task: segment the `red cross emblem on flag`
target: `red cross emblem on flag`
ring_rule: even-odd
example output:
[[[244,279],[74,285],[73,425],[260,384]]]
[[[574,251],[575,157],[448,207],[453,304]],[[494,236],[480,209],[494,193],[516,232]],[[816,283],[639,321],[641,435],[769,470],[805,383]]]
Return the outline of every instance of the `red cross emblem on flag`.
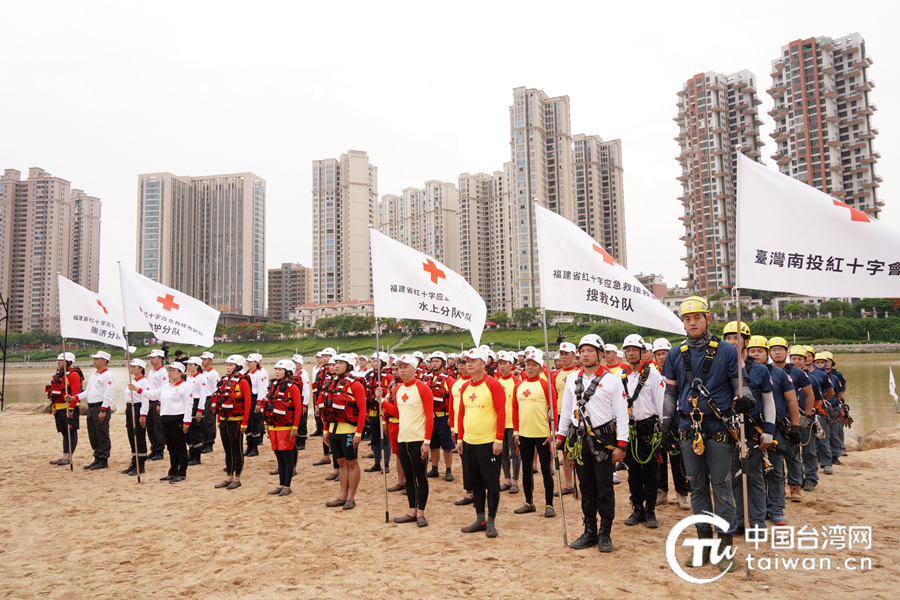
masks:
[[[849,210],[851,215],[851,221],[864,222],[871,222],[872,218],[860,211],[838,200],[834,199],[833,202],[835,206],[838,206],[850,209]]]
[[[108,314],[106,307],[105,308],[99,299],[97,300],[96,301],[97,305],[99,305],[102,309],[104,313],[104,314]]]
[[[423,265],[423,270],[430,274],[431,282],[437,284],[440,277],[446,279],[446,276],[443,270],[439,269],[435,263],[429,258]]]
[[[593,244],[593,250],[601,254],[603,257],[604,262],[610,265],[619,265],[619,263],[612,258],[610,254],[601,247],[596,244]]]
[[[165,297],[159,297],[155,300],[162,304],[163,309],[170,312],[173,308],[177,310],[181,307],[174,302],[174,296],[168,293]]]

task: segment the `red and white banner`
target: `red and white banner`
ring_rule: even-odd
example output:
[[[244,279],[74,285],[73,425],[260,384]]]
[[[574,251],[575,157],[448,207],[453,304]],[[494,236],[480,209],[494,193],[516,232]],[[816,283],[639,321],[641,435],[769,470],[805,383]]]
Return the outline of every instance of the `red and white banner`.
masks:
[[[426,255],[390,238],[374,229],[370,229],[374,311],[375,316],[438,322],[445,323],[471,331],[475,345],[479,345],[486,318],[486,304],[477,292],[463,277]]]
[[[546,309],[578,313],[599,315],[658,330],[685,334],[683,324],[671,311],[586,233],[565,218],[547,209],[535,205],[541,298],[541,305]]]
[[[808,185],[755,162],[739,153],[737,175],[737,221],[736,242],[738,287],[743,288],[796,293],[815,296],[896,297],[900,286],[900,232],[855,208]]]
[[[93,340],[126,349],[126,341],[122,334],[124,322],[123,310],[120,302],[102,294],[92,292],[58,274],[58,290],[61,338],[68,339]]]
[[[153,332],[154,337],[164,341],[210,347],[214,344],[213,340],[218,319],[220,312],[198,300],[123,267],[120,262],[119,267],[126,331],[131,332]]]

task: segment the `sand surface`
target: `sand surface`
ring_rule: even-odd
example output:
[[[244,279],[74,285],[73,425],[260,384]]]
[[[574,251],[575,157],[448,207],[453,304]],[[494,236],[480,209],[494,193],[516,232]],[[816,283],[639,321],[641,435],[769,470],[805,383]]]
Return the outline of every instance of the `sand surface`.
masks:
[[[621,523],[630,513],[626,484],[616,486],[617,519],[611,532],[616,552],[602,556],[596,549],[576,551],[562,547],[562,519],[511,513],[524,502],[523,495],[501,495],[497,540],[458,531],[474,519],[473,508],[452,506],[462,495],[459,459],[454,455],[455,483],[433,480],[427,511],[429,528],[384,523],[383,476],[364,472],[355,510],[328,509],[323,503],[337,497],[337,484],[323,480],[330,468],[311,464],[320,457],[320,442],[314,437],[301,456],[292,496],[268,497],[278,478],[267,474],[276,464],[267,446],[259,457],[248,459],[241,489],[230,491],[212,489],[222,478],[222,449],[202,456],[203,464],[188,469],[188,481],[177,486],[158,482],[168,467],[168,460],[150,462],[142,484],[118,472],[130,462],[123,416],[111,420],[113,453],[108,470],[89,472],[81,468],[91,460],[84,420],[73,472],[47,463],[59,456],[61,445],[50,415],[0,414],[0,419],[0,511],[0,597],[7,598],[326,598],[689,598],[715,591],[717,598],[889,598],[900,597],[900,506],[900,448],[854,453],[801,504],[788,503],[786,518],[794,526],[873,526],[873,544],[870,550],[781,551],[780,556],[831,557],[838,566],[847,556],[872,558],[872,571],[754,571],[752,581],[745,580],[743,542],[737,544],[740,570],[704,587],[681,581],[665,562],[665,539],[674,523],[690,514],[671,504],[658,509],[660,529],[628,528]],[[569,542],[581,534],[581,510],[571,496],[565,497]],[[406,497],[396,492],[389,496],[391,518],[406,512]],[[719,573],[713,565],[690,571],[703,578]],[[773,557],[775,552],[762,545],[757,555]],[[388,485],[397,481],[394,460]],[[691,549],[677,549],[682,561]]]

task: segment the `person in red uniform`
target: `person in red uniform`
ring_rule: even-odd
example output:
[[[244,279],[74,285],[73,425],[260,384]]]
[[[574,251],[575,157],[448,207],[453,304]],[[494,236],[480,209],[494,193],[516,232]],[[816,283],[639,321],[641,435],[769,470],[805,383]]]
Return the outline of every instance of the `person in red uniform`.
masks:
[[[399,451],[398,441],[399,425],[399,418],[389,415],[386,411],[382,411],[383,428],[382,430],[384,437],[390,445],[391,452],[396,456]],[[396,362],[392,362],[390,366],[391,374],[390,383],[384,388],[376,388],[376,398],[380,403],[385,395],[388,402],[393,402],[393,392],[400,385],[401,381],[398,369]],[[388,489],[389,492],[396,492],[405,490],[406,485],[406,481],[403,469],[401,468],[397,470],[398,476],[398,483]],[[396,361],[396,357],[390,360]]]
[[[366,395],[364,385],[350,374],[356,361],[351,356],[344,353],[335,357],[335,380],[326,393],[323,422],[328,424],[327,430],[323,435],[323,439],[336,459],[340,470],[340,496],[336,499],[325,504],[330,507],[342,506],[345,511],[355,508],[355,496],[361,475],[357,452],[365,423],[366,407]]]
[[[430,439],[432,468],[428,473],[428,477],[439,477],[438,467],[442,449],[444,458],[445,472],[445,481],[455,481],[451,470],[453,455],[452,451],[455,447],[449,422],[449,404],[451,400],[451,388],[456,381],[446,369],[447,357],[443,352],[437,351],[432,354],[429,362],[431,370],[422,380],[431,389],[434,402],[434,425]]]
[[[242,486],[240,479],[244,463],[243,450],[243,436],[247,426],[251,403],[251,389],[248,377],[243,372],[246,362],[243,356],[231,355],[226,360],[226,375],[219,381],[215,396],[216,409],[219,417],[219,433],[225,453],[226,463],[226,479],[213,487],[217,488],[236,489]]]
[[[78,441],[78,432],[80,420],[80,413],[77,398],[66,403],[66,395],[74,396],[81,393],[83,374],[79,368],[72,366],[75,360],[74,353],[67,352],[58,356],[57,365],[58,369],[45,390],[51,403],[51,412],[54,417],[57,431],[62,435],[63,452],[61,458],[49,461],[53,465],[69,465]],[[68,445],[71,436],[71,449]]]
[[[267,494],[285,496],[291,493],[290,486],[295,466],[295,443],[301,418],[303,414],[302,393],[299,383],[294,377],[295,363],[291,360],[279,360],[274,367],[274,375],[269,388],[263,413],[267,425],[270,442],[278,463],[279,485]]]
[[[468,465],[476,516],[475,523],[460,529],[465,533],[485,531],[488,538],[495,538],[498,534],[495,524],[500,495],[500,458],[505,426],[506,395],[503,387],[485,372],[488,356],[482,349],[469,350],[468,361],[471,380],[462,386],[457,427],[458,435],[457,452]],[[487,519],[485,517],[485,499],[488,503]]]
[[[551,465],[551,447],[555,446],[550,423],[556,426],[556,408],[550,398],[549,383],[540,377],[543,366],[543,351],[533,350],[526,355],[525,366],[526,379],[515,386],[512,408],[513,427],[515,443],[519,448],[525,464],[530,465],[536,452],[540,462],[545,494],[545,505],[544,516],[550,518],[556,515],[553,507],[554,487]],[[525,468],[523,472],[523,483],[526,503],[518,509],[514,510],[514,514],[524,514],[536,511],[533,498],[534,486],[534,475],[531,468]]]
[[[382,401],[382,408],[388,414],[399,419],[398,440],[398,458],[405,475],[409,510],[406,515],[394,519],[395,523],[417,522],[418,527],[426,527],[428,523],[424,513],[428,497],[429,487],[426,472],[426,460],[429,454],[434,418],[432,393],[430,387],[416,378],[416,370],[417,358],[411,355],[402,355],[395,362],[402,383],[392,390],[392,402]]]

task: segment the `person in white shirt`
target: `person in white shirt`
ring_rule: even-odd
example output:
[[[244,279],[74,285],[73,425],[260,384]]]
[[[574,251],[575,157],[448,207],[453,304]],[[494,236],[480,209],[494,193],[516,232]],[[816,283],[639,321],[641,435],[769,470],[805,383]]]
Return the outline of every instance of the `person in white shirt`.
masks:
[[[124,393],[126,404],[125,410],[128,440],[131,447],[132,456],[131,465],[120,473],[132,476],[138,475],[138,469],[142,475],[145,471],[144,466],[147,459],[147,448],[146,431],[147,417],[149,409],[149,398],[126,389]],[[133,378],[133,384],[142,389],[149,388],[149,383],[145,375],[146,362],[135,357],[129,364],[130,373]],[[135,461],[135,450],[137,450],[137,465]]]
[[[188,456],[186,444],[186,435],[191,423],[193,403],[189,384],[182,380],[182,375],[185,371],[185,366],[179,362],[173,362],[166,366],[168,381],[164,387],[155,390],[138,388],[133,382],[127,388],[143,396],[147,395],[149,399],[158,401],[157,409],[160,415],[165,439],[170,459],[170,467],[167,475],[159,480],[163,482],[179,483],[185,480],[188,463]]]
[[[296,450],[305,450],[305,446],[308,435],[308,409],[311,393],[311,384],[309,376],[303,367],[304,359],[302,355],[295,355],[291,358],[295,364],[295,378],[301,390],[302,398],[302,414],[298,429],[298,434],[295,447]],[[295,467],[297,463],[297,456],[294,460]]]
[[[192,399],[192,420],[188,435],[189,457],[188,466],[193,466],[201,464],[201,453],[206,444],[205,432],[202,422],[203,414],[210,392],[208,388],[206,374],[202,369],[202,359],[198,357],[192,357],[186,360],[187,377],[186,381],[190,384]]]
[[[147,431],[150,442],[150,454],[149,459],[153,461],[162,460],[164,456],[165,443],[157,401],[151,399],[148,413],[147,426]],[[146,374],[149,384],[149,390],[161,389],[169,380],[163,364],[165,359],[165,352],[160,349],[152,349],[149,355],[150,367]]]
[[[247,430],[247,450],[243,453],[245,457],[259,456],[258,450],[263,438],[263,425],[262,410],[268,391],[269,378],[267,372],[261,366],[262,356],[257,353],[250,353],[247,358],[247,374],[250,380],[251,388],[251,410]]]
[[[66,396],[68,402],[85,399],[88,404],[87,426],[90,444],[94,452],[94,462],[84,467],[85,470],[98,470],[108,468],[108,461],[111,451],[108,414],[109,407],[112,402],[114,379],[107,367],[110,356],[106,351],[99,351],[91,356],[96,371],[91,376],[85,389],[76,396]]]
[[[615,498],[613,479],[614,464],[624,458],[628,439],[628,418],[627,403],[621,380],[600,363],[604,345],[603,340],[597,334],[588,334],[581,339],[577,348],[583,368],[566,378],[557,437],[557,448],[565,442],[570,459],[575,459],[580,451],[581,465],[576,459],[575,466],[580,491],[585,530],[582,536],[569,545],[575,549],[583,549],[599,545],[600,552],[612,552],[611,528],[615,515]],[[601,519],[598,531],[598,513]]]
[[[629,527],[645,521],[647,528],[657,528],[659,524],[655,514],[659,475],[659,464],[656,459],[656,448],[659,442],[660,423],[663,415],[665,384],[660,373],[653,364],[651,353],[649,360],[645,360],[647,355],[646,344],[641,335],[633,334],[626,337],[623,346],[627,367],[619,373],[625,390],[629,413],[629,443],[625,458],[628,475],[628,482],[633,512],[623,523]]]
[[[216,429],[215,406],[213,405],[214,393],[218,387],[220,378],[220,374],[212,367],[212,363],[215,357],[212,352],[207,351],[202,353],[200,357],[202,361],[202,369],[206,377],[206,383],[208,394],[206,404],[203,409],[202,423],[205,431],[205,446],[200,453],[204,454],[213,452],[214,445],[216,438]]]

